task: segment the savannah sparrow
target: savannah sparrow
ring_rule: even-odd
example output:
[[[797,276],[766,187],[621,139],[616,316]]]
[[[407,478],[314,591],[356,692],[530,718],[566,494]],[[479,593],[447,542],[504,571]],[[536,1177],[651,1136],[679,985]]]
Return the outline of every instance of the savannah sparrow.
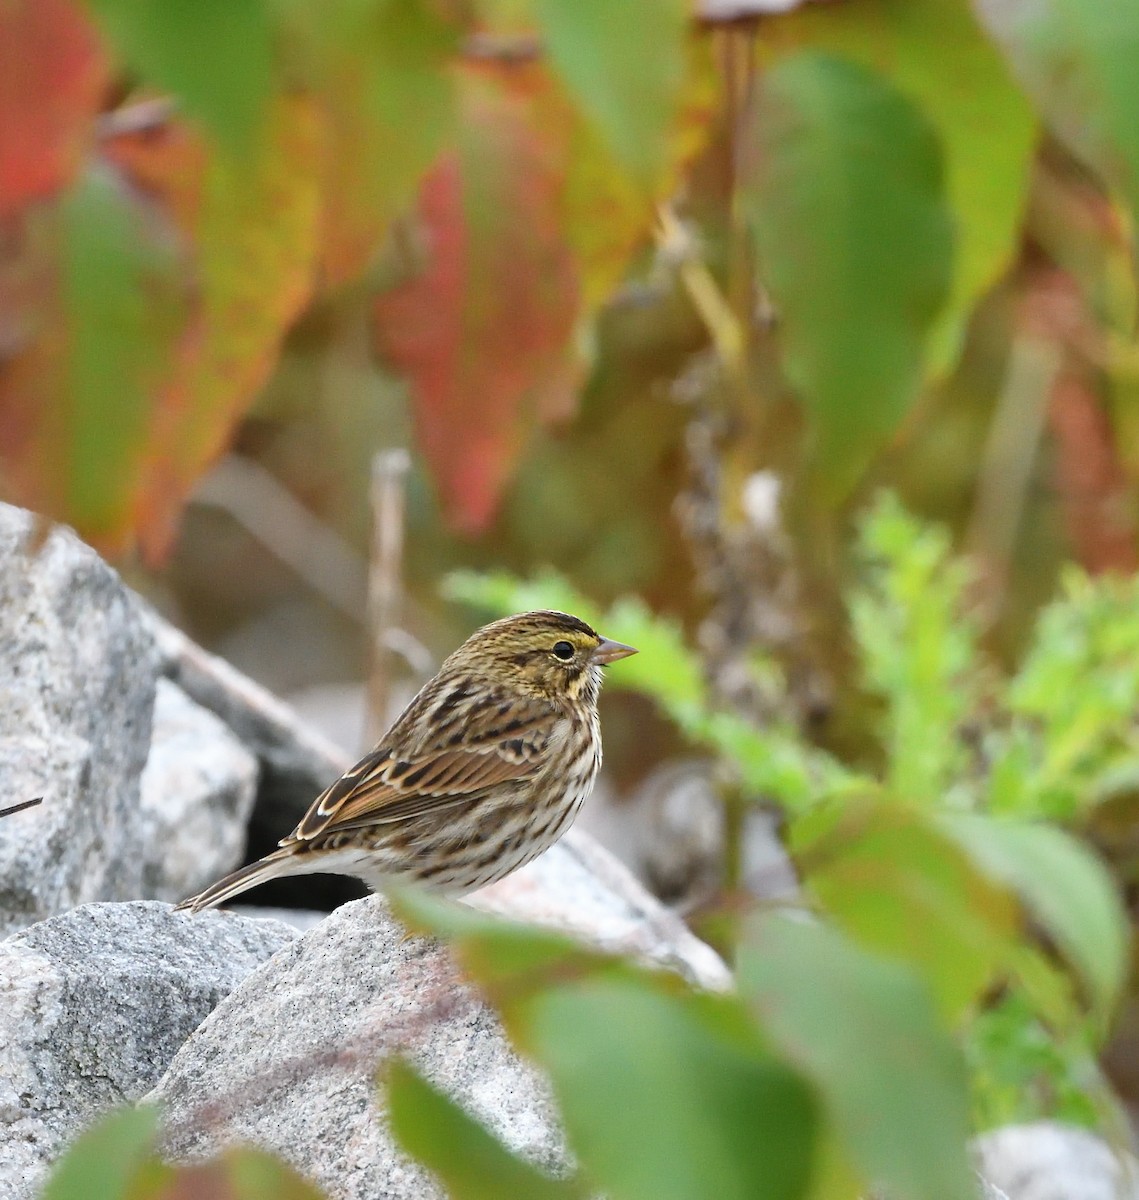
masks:
[[[438,674],[423,687],[375,749],[320,795],[278,850],[238,870],[177,907],[195,912],[221,903],[269,879],[294,873],[327,872],[357,876],[375,888],[387,880],[415,881],[455,896],[495,882],[542,853],[568,829],[593,785],[603,754],[596,706],[604,665],[637,652],[631,647],[603,638],[578,617],[542,610],[507,618],[480,628],[444,662]]]

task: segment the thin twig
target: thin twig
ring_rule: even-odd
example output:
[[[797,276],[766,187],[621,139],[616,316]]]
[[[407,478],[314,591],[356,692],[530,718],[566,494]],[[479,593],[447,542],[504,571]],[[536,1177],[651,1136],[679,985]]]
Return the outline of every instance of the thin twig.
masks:
[[[253,536],[293,570],[336,609],[356,622],[362,622],[367,591],[367,568],[360,555],[345,539],[311,512],[266,469],[250,459],[230,453],[200,483],[192,498],[192,503],[220,508],[231,514]]]
[[[2,809],[0,809],[0,818],[2,818],[39,805],[42,801],[42,796],[34,799],[25,801]]]
[[[1048,399],[1063,362],[1063,348],[1034,335],[1023,335],[1013,342],[1006,380],[991,424],[979,473],[975,503],[965,543],[984,565],[987,608],[999,606],[1012,553],[1027,501],[1032,474],[1044,431]]]
[[[675,264],[681,281],[708,332],[725,369],[730,375],[742,372],[745,336],[732,308],[694,244],[692,236],[668,204],[658,206],[658,222],[657,241],[662,253]]]
[[[370,638],[367,727],[369,744],[377,741],[387,727],[390,702],[390,654],[408,634],[399,628],[402,597],[402,561],[404,534],[405,483],[411,460],[406,450],[399,448],[379,452],[373,457],[370,494],[372,521],[371,555],[368,578],[368,623]]]

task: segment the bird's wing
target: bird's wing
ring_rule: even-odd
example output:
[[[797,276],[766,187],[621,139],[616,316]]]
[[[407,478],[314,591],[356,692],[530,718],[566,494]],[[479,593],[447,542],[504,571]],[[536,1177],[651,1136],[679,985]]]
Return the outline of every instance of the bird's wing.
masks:
[[[442,724],[414,751],[400,752],[401,731],[410,710],[380,744],[318,797],[295,830],[280,844],[285,845],[376,824],[397,822],[456,804],[467,802],[506,782],[522,780],[536,773],[544,760],[543,753],[553,735],[559,715],[545,705],[525,708],[491,702],[470,713],[461,726]]]

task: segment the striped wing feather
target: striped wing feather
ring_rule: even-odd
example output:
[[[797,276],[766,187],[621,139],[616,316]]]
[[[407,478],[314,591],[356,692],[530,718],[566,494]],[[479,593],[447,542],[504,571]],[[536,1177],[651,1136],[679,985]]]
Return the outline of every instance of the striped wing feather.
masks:
[[[295,830],[281,842],[282,846],[332,835],[372,825],[398,822],[476,799],[505,784],[524,780],[539,772],[559,717],[555,708],[535,703],[525,706],[491,696],[474,708],[460,711],[456,719],[433,721],[438,709],[446,709],[447,694],[418,697],[375,750],[371,752],[320,795]]]

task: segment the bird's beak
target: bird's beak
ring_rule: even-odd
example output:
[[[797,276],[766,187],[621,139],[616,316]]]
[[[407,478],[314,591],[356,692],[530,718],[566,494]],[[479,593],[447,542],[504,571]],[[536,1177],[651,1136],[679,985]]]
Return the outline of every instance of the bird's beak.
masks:
[[[603,637],[598,645],[594,650],[591,657],[594,663],[604,665],[637,653],[635,648]]]

